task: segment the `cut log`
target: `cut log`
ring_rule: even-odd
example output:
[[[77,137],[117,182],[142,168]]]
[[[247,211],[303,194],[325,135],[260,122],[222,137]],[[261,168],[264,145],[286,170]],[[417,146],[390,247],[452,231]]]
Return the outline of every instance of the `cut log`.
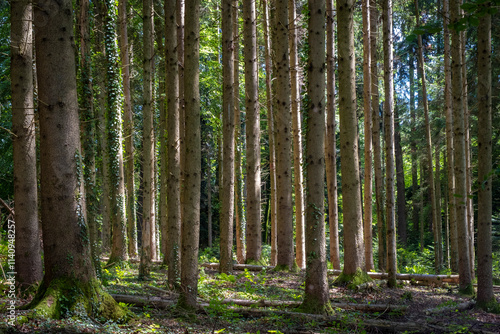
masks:
[[[110,294],[115,300],[116,302],[121,303],[132,304],[137,306],[142,307],[148,306],[153,307],[160,309],[164,309],[173,306],[178,301],[175,299],[167,299],[155,296],[140,296],[132,295]]]
[[[411,280],[425,282],[429,284],[436,284],[449,283],[458,284],[458,275],[436,275],[414,274],[397,274],[396,277],[399,280]],[[371,272],[366,273],[373,279],[387,279],[388,275],[387,273]],[[329,274],[338,276],[343,272],[340,270],[328,270]]]
[[[475,303],[474,301],[469,301],[458,304],[459,305],[440,307],[436,307],[425,311],[426,314],[439,314],[449,312],[460,311],[458,312],[468,310],[474,307]]]

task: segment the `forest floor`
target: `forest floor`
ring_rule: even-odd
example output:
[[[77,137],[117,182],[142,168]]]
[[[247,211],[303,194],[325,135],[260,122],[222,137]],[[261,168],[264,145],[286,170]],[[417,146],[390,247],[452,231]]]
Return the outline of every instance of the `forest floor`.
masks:
[[[103,269],[102,282],[110,294],[125,296],[148,296],[156,301],[139,307],[131,303],[120,303],[138,316],[127,323],[103,322],[83,316],[75,316],[60,320],[32,320],[25,324],[9,327],[7,323],[5,296],[0,299],[0,333],[214,333],[404,333],[500,333],[500,315],[488,313],[473,307],[473,298],[458,295],[457,287],[452,285],[434,286],[418,286],[402,281],[397,289],[388,289],[382,282],[357,291],[333,285],[336,276],[329,276],[330,286],[330,296],[334,310],[334,316],[326,317],[298,314],[294,309],[303,298],[305,271],[297,274],[277,272],[270,270],[258,272],[244,271],[235,271],[233,275],[225,275],[206,268],[200,269],[199,292],[200,303],[205,306],[195,314],[181,313],[174,308],[176,293],[164,290],[166,285],[166,270],[155,265],[150,279],[141,282],[137,278],[137,265],[133,264],[128,268],[117,268]],[[269,307],[244,307],[226,304],[230,300],[252,300],[259,304],[287,301],[289,305]],[[357,306],[362,306],[371,310],[358,311]],[[500,291],[496,290],[495,295],[500,303]],[[29,300],[18,300],[18,306]],[[24,311],[17,311],[19,315]]]

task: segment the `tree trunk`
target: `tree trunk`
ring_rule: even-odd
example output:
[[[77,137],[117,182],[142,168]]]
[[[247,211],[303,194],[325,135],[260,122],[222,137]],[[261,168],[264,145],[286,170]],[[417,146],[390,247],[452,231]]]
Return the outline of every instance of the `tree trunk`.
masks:
[[[179,70],[177,56],[177,23],[176,16],[171,14],[176,12],[176,2],[172,1],[165,1],[165,52],[166,66],[167,106],[167,132],[166,145],[168,153],[166,171],[167,177],[167,228],[168,242],[165,255],[168,263],[168,284],[170,288],[176,287],[180,278],[180,266],[181,228],[181,193],[180,170],[180,147],[179,142],[180,138],[179,91]]]
[[[233,14],[232,7],[235,0],[224,0],[222,4],[222,52],[223,74],[223,102],[222,106],[223,120],[223,164],[222,191],[221,219],[220,226],[220,261],[221,265],[219,269],[221,273],[228,273],[232,272],[233,258],[232,259],[233,237],[234,196],[234,163],[235,157],[234,146],[234,134],[235,130],[234,117],[234,93],[233,89],[234,79],[234,57],[233,24],[232,18]]]
[[[120,57],[122,68],[123,92],[124,135],[125,145],[125,174],[126,196],[126,212],[128,231],[128,246],[129,256],[133,258],[138,256],[137,243],[137,234],[135,202],[135,192],[134,161],[135,152],[134,145],[134,130],[133,115],[131,99],[130,76],[130,68],[131,64],[129,54],[127,19],[127,0],[120,0],[118,6],[119,22],[118,26],[119,32],[119,40]]]
[[[246,262],[259,261],[261,257],[261,191],[260,122],[260,114],[258,90],[258,70],[257,47],[257,29],[255,1],[250,0],[243,0],[244,34],[245,76],[245,97],[246,119],[247,185],[247,224],[246,237],[247,247]]]
[[[185,52],[184,65],[185,80],[184,81],[186,148],[186,156],[189,156],[190,162],[182,167],[184,171],[182,206],[181,251],[181,286],[178,307],[190,309],[196,308],[197,285],[198,279],[198,259],[200,216],[201,159],[200,103],[199,88],[199,10],[200,4],[199,0],[186,0]]]
[[[375,182],[376,204],[377,227],[378,241],[378,269],[384,271],[386,268],[386,242],[385,223],[383,209],[383,179],[381,154],[380,127],[381,122],[380,118],[379,97],[379,85],[377,61],[377,53],[378,21],[379,16],[375,0],[371,0],[370,5],[371,9],[370,16],[370,49],[374,51],[371,52],[371,81],[372,107],[373,115],[372,119],[373,123],[373,144],[374,160]]]
[[[306,181],[307,196],[306,217],[306,252],[307,260],[304,301],[301,306],[302,310],[309,313],[328,314],[333,314],[333,310],[330,305],[327,272],[326,249],[324,214],[324,190],[325,168],[324,162],[325,110],[325,23],[325,0],[309,0],[308,5],[310,12],[308,27],[308,53],[307,78],[308,104],[306,108],[307,115],[306,136],[306,153],[307,158],[306,169],[307,176]]]
[[[466,166],[465,153],[466,148],[465,143],[465,132],[464,111],[462,67],[461,48],[461,41],[460,32],[452,30],[452,44],[451,48],[452,62],[451,66],[453,78],[452,84],[453,102],[454,153],[455,189],[457,227],[459,258],[460,290],[463,292],[472,292],[472,281],[470,267],[470,259],[468,235],[467,212]],[[450,4],[451,20],[452,25],[461,18],[461,1],[456,0],[452,0]]]
[[[326,109],[327,119],[325,139],[325,157],[327,185],[328,196],[330,247],[330,260],[334,269],[340,269],[339,241],[338,224],[338,205],[337,182],[337,169],[336,162],[337,158],[336,137],[335,102],[335,60],[334,56],[335,52],[334,47],[334,7],[333,0],[326,0],[327,21],[326,32],[327,37],[326,52],[327,76],[327,104]]]
[[[110,170],[109,171],[109,180],[111,188],[110,198],[110,219],[112,230],[112,244],[109,264],[128,260],[127,233],[127,226],[125,208],[125,186],[124,182],[122,125],[121,115],[122,101],[121,97],[122,91],[122,84],[119,74],[119,62],[116,38],[116,23],[117,11],[116,4],[106,0],[106,4],[107,10],[105,20],[105,43],[107,62],[107,84],[108,88],[107,107],[107,120],[106,131]]]
[[[340,145],[343,205],[344,238],[344,275],[354,275],[357,271],[365,268],[363,236],[363,226],[361,208],[361,198],[359,182],[358,141],[356,107],[355,72],[353,13],[355,4],[353,0],[337,0],[338,28],[338,49],[339,93]]]
[[[126,314],[102,288],[96,277],[91,259],[88,226],[85,220],[85,198],[83,183],[83,174],[80,150],[75,54],[73,28],[72,1],[60,1],[58,10],[54,10],[50,3],[39,2],[35,4],[35,40],[37,55],[38,99],[44,102],[39,104],[40,126],[41,206],[41,213],[44,242],[44,263],[45,275],[34,299],[27,307],[44,313],[46,318],[60,318],[83,308],[85,313],[92,317],[99,315],[116,320]]]
[[[492,178],[491,174],[492,168],[492,142],[491,85],[491,54],[492,50],[491,45],[491,15],[482,16],[478,29],[478,109],[478,129],[482,129],[478,132],[478,181],[480,185],[478,189],[478,247],[477,251],[478,267],[478,278],[477,301],[480,306],[484,308],[488,308],[488,304],[495,300],[493,291],[492,270],[492,243],[491,239],[492,227]]]
[[[403,155],[403,151],[401,145],[401,141],[400,120],[398,110],[396,107],[395,128],[395,155],[396,171],[397,193],[397,234],[399,237],[399,241],[402,245],[406,245],[407,241],[407,215],[406,208],[405,185],[404,168]]]
[[[453,127],[452,99],[451,66],[451,56],[449,36],[449,30],[448,26],[450,21],[449,16],[449,0],[444,0],[443,6],[444,18],[444,59],[445,81],[445,89],[444,93],[445,97],[446,136],[447,148],[447,162],[448,186],[447,190],[448,194],[448,201],[450,236],[450,264],[452,272],[458,272],[458,253],[456,209],[455,186],[454,163]]]
[[[397,264],[396,260],[396,240],[395,217],[395,208],[394,175],[395,169],[394,154],[394,96],[393,67],[392,12],[392,0],[385,0],[383,3],[383,24],[384,54],[384,89],[385,93],[384,112],[385,151],[386,159],[386,207],[387,229],[387,260],[388,282],[389,287],[396,287]]]
[[[8,234],[9,244],[9,250],[15,238],[15,245],[18,250],[15,254],[15,260],[9,256],[9,272],[17,272],[16,280],[23,290],[42,280],[42,266],[40,250],[40,235],[39,231],[37,183],[35,116],[33,98],[33,32],[32,23],[33,17],[32,4],[31,0],[13,0],[11,4],[11,60],[12,118],[14,172],[15,230],[11,230],[12,224],[9,220],[8,232],[18,230],[15,234]]]
[[[372,198],[373,194],[372,185],[372,126],[371,83],[371,67],[370,30],[370,19],[369,0],[363,0],[362,6],[363,24],[363,77],[364,87],[363,91],[364,113],[364,134],[365,138],[364,149],[364,157],[365,161],[364,172],[364,221],[363,225],[366,268],[367,273],[375,268],[373,263],[372,230]]]
[[[305,245],[304,226],[305,222],[304,207],[303,175],[302,168],[302,135],[300,109],[299,65],[297,39],[297,33],[298,27],[296,13],[296,4],[295,0],[288,0],[288,16],[290,27],[289,39],[290,61],[291,97],[292,126],[293,138],[293,167],[294,183],[295,205],[295,215],[296,231],[295,235],[296,241],[296,263],[301,268],[305,268],[306,261],[305,256]]]
[[[414,234],[418,235],[419,231],[420,210],[419,201],[420,189],[418,181],[418,157],[416,136],[412,136],[410,144],[411,158],[412,191],[412,214],[413,230]],[[415,132],[417,127],[415,103],[415,94],[414,57],[411,52],[409,55],[409,74],[410,96],[410,108],[411,128],[412,132]]]
[[[271,49],[269,31],[269,12],[267,0],[262,0],[263,10],[264,41],[265,43],[265,61],[266,98],[267,116],[269,140],[269,157],[270,187],[270,211],[271,233],[271,264],[276,266],[277,260],[277,210],[276,187],[276,164],[274,115],[272,101],[273,100],[272,91],[271,77],[272,72]]]
[[[276,191],[277,205],[277,266],[292,270],[295,262],[293,242],[293,211],[292,202],[291,143],[290,137],[291,127],[291,111],[290,106],[291,102],[289,50],[288,47],[289,33],[288,10],[288,0],[275,0],[275,10],[273,24],[274,35],[273,44],[274,55],[273,62],[275,77],[274,83],[275,95],[274,104],[275,116],[274,122],[276,133],[276,169],[277,187]]]

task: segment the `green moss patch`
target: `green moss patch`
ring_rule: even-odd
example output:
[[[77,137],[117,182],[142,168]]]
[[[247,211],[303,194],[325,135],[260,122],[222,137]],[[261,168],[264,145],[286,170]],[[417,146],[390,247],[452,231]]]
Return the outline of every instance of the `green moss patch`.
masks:
[[[346,286],[350,289],[356,289],[356,287],[364,283],[371,282],[372,280],[367,273],[361,270],[361,268],[358,268],[354,274],[346,274],[342,272],[335,281],[334,284],[340,286]]]

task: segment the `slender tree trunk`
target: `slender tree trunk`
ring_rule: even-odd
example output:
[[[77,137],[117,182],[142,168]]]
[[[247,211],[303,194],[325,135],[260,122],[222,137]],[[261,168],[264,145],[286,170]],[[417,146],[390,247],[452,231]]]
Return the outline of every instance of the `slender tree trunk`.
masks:
[[[435,227],[436,238],[438,242],[436,243],[437,249],[438,247],[437,254],[438,259],[441,266],[441,270],[444,266],[443,257],[443,243],[442,232],[443,228],[442,224],[441,205],[441,178],[440,180],[441,172],[441,165],[439,149],[440,139],[440,134],[438,133],[436,146],[435,153],[435,165],[436,171],[435,176],[436,202],[437,220],[434,225]]]
[[[337,169],[336,162],[337,158],[336,139],[335,102],[335,60],[334,56],[335,52],[334,47],[334,7],[333,0],[327,0],[326,5],[327,17],[326,34],[327,38],[326,51],[327,77],[327,104],[326,109],[327,119],[325,139],[325,159],[328,197],[329,221],[330,245],[330,260],[334,269],[340,269],[339,241],[338,224],[338,205],[337,182]]]
[[[419,198],[421,192],[419,187],[418,178],[418,160],[417,145],[416,138],[412,137],[410,144],[411,156],[411,164],[412,186],[412,205],[413,207],[412,212],[413,230],[414,234],[418,234],[419,232],[420,211]],[[410,53],[409,58],[409,68],[410,100],[410,108],[411,126],[412,132],[415,133],[417,125],[416,121],[415,98],[414,68],[414,58],[412,53]]]
[[[247,262],[254,261],[259,261],[261,257],[261,193],[260,140],[260,114],[258,90],[258,69],[257,46],[257,29],[255,1],[251,0],[243,0],[244,34],[245,74],[245,86],[246,126],[247,170],[247,229],[246,233],[247,251]]]
[[[456,209],[455,186],[454,161],[453,123],[453,116],[452,109],[453,105],[452,94],[452,83],[450,41],[448,24],[450,23],[449,12],[449,0],[444,0],[443,10],[444,14],[444,59],[445,81],[445,89],[444,93],[445,97],[446,136],[447,148],[447,162],[448,186],[447,190],[448,194],[448,203],[450,234],[449,238],[450,246],[450,264],[452,272],[458,272],[458,241],[457,230]]]
[[[121,98],[122,90],[122,84],[119,73],[119,68],[120,64],[118,56],[118,50],[116,34],[116,24],[117,10],[116,5],[109,0],[106,0],[107,13],[105,19],[105,42],[107,61],[107,84],[108,88],[107,107],[107,124],[106,128],[107,142],[107,148],[109,156],[109,177],[111,189],[110,195],[111,199],[110,215],[112,231],[112,244],[109,264],[128,260],[127,233],[127,225],[125,209],[125,192],[122,143],[123,143],[121,110],[123,102]]]
[[[184,149],[185,141],[185,98],[184,94],[185,86],[184,82],[185,76],[185,17],[186,7],[185,0],[176,0],[176,10],[177,32],[177,49],[178,65],[179,87],[179,139],[180,161],[180,173],[181,183],[184,177],[183,173],[185,161],[185,147]],[[183,188],[181,188],[181,199],[183,196]],[[183,210],[181,207],[181,219]]]
[[[223,118],[223,166],[222,191],[221,221],[220,224],[220,264],[219,271],[222,273],[232,273],[233,261],[232,257],[233,239],[234,193],[234,170],[235,166],[234,137],[235,128],[234,119],[234,56],[233,23],[232,18],[233,14],[232,7],[235,0],[224,0],[222,4],[222,51],[223,73],[223,102],[222,106]]]
[[[492,269],[492,243],[491,239],[492,227],[492,190],[491,186],[492,180],[491,176],[492,166],[492,144],[491,83],[491,54],[492,50],[491,45],[491,15],[482,16],[478,29],[478,123],[478,128],[481,129],[478,133],[478,181],[480,185],[478,191],[478,247],[477,251],[478,261],[478,278],[477,301],[482,308],[488,308],[488,304],[495,301],[493,290]]]
[[[308,25],[308,56],[307,87],[309,99],[306,109],[307,115],[306,139],[307,165],[306,169],[307,175],[306,181],[307,193],[306,220],[306,251],[307,261],[305,287],[305,296],[301,307],[309,313],[330,314],[334,313],[329,300],[329,291],[327,274],[326,248],[324,214],[324,190],[325,168],[324,160],[325,112],[325,20],[325,0],[309,0],[308,5],[310,13]]]
[[[452,43],[451,47],[452,61],[451,67],[453,78],[452,84],[453,102],[454,153],[455,189],[456,202],[457,228],[459,256],[459,270],[460,282],[459,287],[462,292],[472,292],[472,281],[470,267],[470,255],[468,237],[467,212],[466,206],[467,202],[465,146],[465,132],[463,90],[461,47],[461,41],[460,32],[454,30],[452,33]],[[452,0],[450,4],[451,20],[451,25],[459,20],[461,16],[461,1],[456,0]]]
[[[166,140],[167,154],[166,170],[167,186],[167,228],[168,242],[165,256],[168,260],[168,284],[171,289],[179,285],[180,273],[181,221],[181,193],[180,170],[180,146],[179,142],[180,138],[179,91],[179,71],[177,55],[177,48],[178,44],[177,33],[177,21],[175,13],[177,9],[176,2],[172,1],[165,1],[165,48],[166,70],[167,102],[167,136]]]
[[[386,207],[387,229],[387,255],[388,287],[396,287],[397,264],[396,259],[396,240],[395,217],[395,206],[394,175],[395,167],[394,158],[395,154],[394,149],[394,101],[393,62],[392,17],[392,0],[385,0],[383,3],[383,22],[384,56],[384,88],[385,92],[384,115],[385,148],[386,162]]]
[[[126,196],[126,212],[128,231],[128,244],[129,256],[133,258],[138,256],[137,243],[137,233],[135,205],[134,156],[135,156],[134,141],[134,130],[133,115],[131,99],[130,76],[130,67],[131,65],[129,53],[127,19],[127,0],[120,0],[118,5],[119,25],[118,23],[119,33],[119,42],[120,56],[122,67],[123,93],[124,134],[125,146],[125,174]]]
[[[266,98],[267,116],[269,140],[269,157],[270,187],[270,211],[271,233],[271,265],[276,265],[277,261],[277,210],[276,187],[276,166],[275,143],[274,117],[272,101],[273,100],[271,79],[272,75],[271,46],[269,32],[269,12],[267,0],[262,0],[263,10],[264,41],[265,43],[265,61]]]
[[[383,209],[383,179],[381,154],[380,127],[379,90],[377,59],[378,18],[379,16],[375,0],[370,0],[370,36],[371,62],[371,81],[372,107],[373,115],[372,119],[373,123],[373,146],[374,160],[375,182],[376,204],[377,225],[378,243],[378,257],[379,259],[378,268],[384,272],[386,268],[386,240],[385,223]]]
[[[397,234],[399,237],[399,241],[402,245],[406,245],[407,241],[407,215],[406,208],[405,185],[404,168],[403,155],[403,151],[401,145],[401,141],[400,120],[398,110],[396,107],[395,128],[395,155],[396,171],[397,193]]]
[[[208,172],[207,175],[207,198],[208,208],[207,217],[208,223],[207,221],[208,227],[207,226],[208,237],[208,246],[210,249],[213,245],[213,240],[212,242],[213,237],[212,208],[212,169],[211,156],[211,152],[210,148],[206,151],[208,152],[207,157]]]
[[[182,185],[184,189],[182,200],[181,257],[182,261],[181,268],[181,285],[178,306],[182,308],[192,309],[197,307],[198,258],[200,219],[200,197],[201,175],[201,146],[199,76],[199,10],[200,4],[199,0],[186,0],[186,10],[184,74],[185,78],[184,83],[186,146],[186,155],[191,163],[183,165],[184,177]]]
[[[295,213],[296,231],[295,235],[296,241],[296,263],[301,268],[305,268],[305,245],[304,226],[305,222],[304,207],[303,175],[302,170],[302,133],[301,128],[300,105],[299,70],[299,66],[297,44],[297,31],[298,29],[296,13],[296,4],[295,0],[288,0],[288,8],[290,29],[289,40],[290,62],[291,98],[292,126],[293,138],[293,160],[294,182],[295,206]]]
[[[37,182],[35,117],[33,95],[33,32],[32,23],[33,19],[32,0],[13,0],[11,4],[11,64],[12,118],[14,173],[15,227],[15,245],[18,250],[15,254],[15,270],[8,270],[12,272],[17,271],[16,279],[22,290],[42,280],[42,268],[39,232]],[[13,242],[14,235],[8,234],[10,246]],[[8,228],[11,232],[11,221]],[[9,266],[12,262],[10,256]]]
[[[436,191],[435,187],[433,167],[432,146],[431,129],[429,113],[427,90],[427,85],[425,73],[422,40],[422,36],[418,34],[418,68],[422,83],[422,99],[424,111],[425,122],[426,152],[426,156],[429,172],[429,178],[428,176],[430,198],[432,209],[432,222],[434,230],[434,240],[435,262],[435,268],[437,275],[440,271],[442,266],[439,255],[439,246],[442,242],[438,238],[438,233],[436,227],[438,223],[437,201],[435,191]],[[415,0],[416,20],[417,27],[420,27],[420,14],[418,4],[418,0]]]
[[[291,102],[289,50],[288,47],[289,33],[288,10],[288,0],[275,0],[275,13],[273,22],[274,34],[273,47],[274,55],[273,62],[275,77],[274,83],[275,95],[274,104],[275,116],[274,123],[276,127],[276,171],[277,187],[276,191],[277,205],[277,266],[286,268],[291,270],[295,262],[293,242],[293,214],[292,199],[291,146],[290,133],[292,128],[291,115]]]
[[[371,85],[371,68],[370,19],[369,0],[363,0],[362,6],[363,22],[363,77],[364,87],[363,91],[364,111],[364,133],[365,137],[364,156],[365,160],[364,173],[364,241],[365,252],[366,270],[368,272],[374,269],[373,259],[372,234],[372,198],[373,194],[372,185],[372,124]]]
[[[358,141],[356,107],[355,76],[354,37],[353,17],[354,1],[350,0],[338,0],[336,5],[338,18],[338,47],[339,95],[340,137],[341,170],[342,180],[344,230],[344,254],[345,258],[343,271],[344,275],[354,275],[357,271],[365,268],[363,236],[363,226],[361,208],[361,198],[359,182]]]

